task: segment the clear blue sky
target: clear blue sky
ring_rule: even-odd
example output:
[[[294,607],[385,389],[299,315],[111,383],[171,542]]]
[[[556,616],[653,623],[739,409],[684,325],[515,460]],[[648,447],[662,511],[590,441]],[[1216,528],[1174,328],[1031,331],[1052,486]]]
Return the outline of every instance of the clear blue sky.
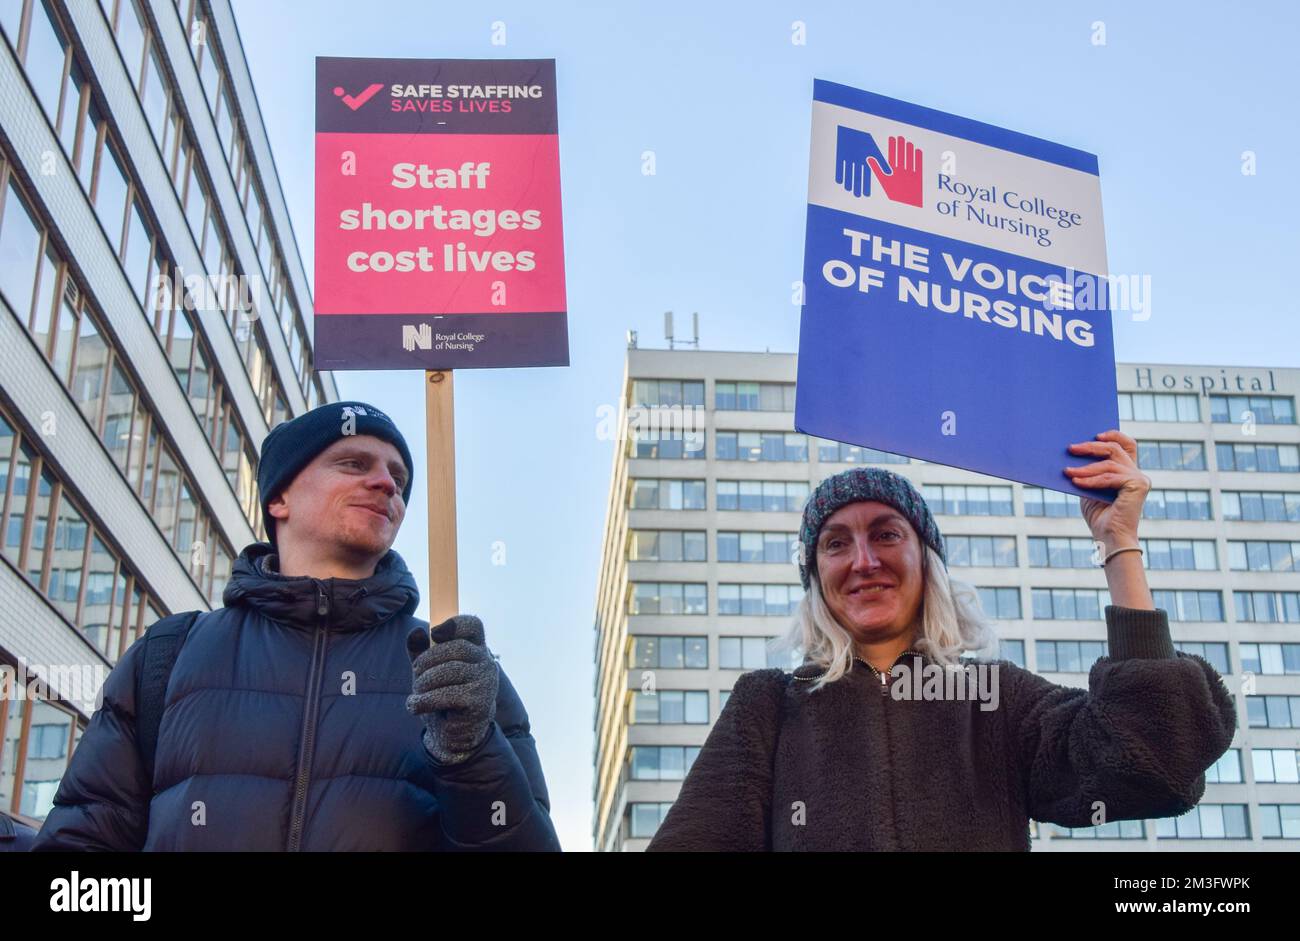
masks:
[[[662,346],[662,312],[700,312],[703,348],[796,350],[798,320],[790,285],[801,275],[812,79],[825,78],[1068,144],[1099,155],[1111,272],[1151,276],[1152,317],[1140,323],[1116,317],[1116,349],[1122,361],[1300,367],[1300,311],[1293,277],[1300,248],[1300,129],[1293,95],[1300,84],[1294,47],[1300,18],[1293,3],[745,3],[443,3],[232,0],[306,269],[312,272],[314,56],[320,55],[557,59],[571,367],[563,369],[460,371],[455,375],[461,607],[483,618],[490,642],[529,707],[551,790],[557,827],[567,850],[590,849],[594,601],[613,444],[597,439],[597,409],[618,397],[627,328],[639,330],[642,346]],[[374,402],[402,424],[418,457],[424,453],[421,372],[337,373],[341,394]],[[427,509],[421,476],[397,547],[424,584]],[[1258,175],[1242,176],[1241,153],[1255,151]],[[492,22],[506,23],[506,46],[491,45]],[[641,154],[655,152],[657,175],[641,175]],[[790,43],[795,20],[806,23],[807,45]],[[492,565],[493,543],[505,543],[506,565]],[[1095,21],[1105,22],[1105,46],[1092,45]]]

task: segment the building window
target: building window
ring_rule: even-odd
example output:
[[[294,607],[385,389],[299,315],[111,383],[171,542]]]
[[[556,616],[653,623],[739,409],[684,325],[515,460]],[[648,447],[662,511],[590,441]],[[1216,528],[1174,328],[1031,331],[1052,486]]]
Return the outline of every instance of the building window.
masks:
[[[635,582],[630,585],[631,591],[629,615],[657,614],[707,614],[707,585],[702,583],[657,583]]]
[[[1237,541],[1229,540],[1227,544],[1230,570],[1239,571],[1290,572],[1300,570],[1300,542],[1276,541]]]
[[[631,780],[670,781],[682,781],[690,770],[700,751],[699,746],[635,746],[630,749],[629,764]]]
[[[36,96],[53,127],[58,128],[62,92],[69,56],[64,32],[52,7],[46,2],[36,0],[29,5],[31,19],[23,61],[23,65]],[[5,8],[17,8],[12,11],[6,10],[6,22],[11,16],[16,20],[21,17],[22,0],[6,0]]]
[[[44,697],[30,699],[17,691],[0,700],[0,810],[36,821],[44,820],[53,805],[53,798],[81,731],[74,714]]]
[[[1016,567],[1018,562],[1015,536],[983,536],[951,535],[943,538],[949,567]]]
[[[1255,424],[1296,424],[1294,398],[1287,396],[1236,396],[1210,395],[1211,421],[1215,423],[1241,423],[1247,421],[1248,416],[1252,418]]]
[[[630,531],[628,557],[629,561],[688,562],[706,562],[706,531],[646,530]]]
[[[1191,570],[1210,571],[1218,569],[1217,552],[1214,540],[1138,539],[1143,551],[1143,566],[1150,570]]]
[[[1102,559],[1095,559],[1095,548],[1091,539],[1060,536],[1032,535],[1028,539],[1030,543],[1030,568],[1096,568]]]
[[[651,428],[643,430],[635,430],[629,436],[629,457],[636,458],[670,460],[703,460],[705,456],[705,431],[662,430]]]
[[[1292,748],[1281,748],[1273,749],[1256,747],[1251,750],[1253,772],[1256,783],[1300,783],[1300,750]],[[1239,768],[1238,775],[1234,783],[1240,782]],[[1238,749],[1232,749],[1233,754],[1237,753]],[[1207,783],[1210,776],[1207,772]]]
[[[1009,661],[1018,667],[1025,668],[1025,654],[1024,641],[1020,639],[1013,639],[999,638],[995,658]]]
[[[634,697],[633,724],[709,724],[708,692],[701,690],[661,690],[651,693],[635,692]]]
[[[17,187],[11,175],[8,175],[3,201],[0,205],[0,292],[20,321],[30,329],[33,299],[37,292],[37,276],[43,256],[43,229],[37,224],[36,215]]]
[[[695,480],[640,478],[631,481],[629,506],[633,509],[696,510],[706,510],[705,494],[706,484],[704,479]]]
[[[1104,608],[1111,602],[1108,590],[1101,589],[1049,588],[1031,588],[1031,601],[1034,620],[1095,620],[1103,616]]]
[[[1250,839],[1246,804],[1206,804],[1202,803],[1184,815],[1174,818],[1161,818],[1156,821],[1158,839]]]
[[[1234,591],[1234,602],[1237,620],[1244,622],[1283,623],[1300,623],[1300,592]]]
[[[871,463],[880,464],[910,464],[910,457],[895,454],[866,447],[818,438],[814,439],[817,445],[819,462],[824,463],[865,464]]]
[[[1053,839],[1122,839],[1143,840],[1146,836],[1143,820],[1121,820],[1092,827],[1070,828],[1048,823],[1043,825],[1049,828]]]
[[[1243,672],[1265,675],[1300,675],[1300,643],[1267,643],[1241,642],[1238,647]]]
[[[704,407],[704,384],[703,380],[637,379],[633,381],[631,405],[648,407],[677,406]]]
[[[715,435],[715,457],[719,460],[736,460],[758,462],[807,462],[807,437],[801,433],[717,431]]]
[[[1166,393],[1126,393],[1118,393],[1119,416],[1122,421],[1197,422],[1201,421],[1198,396],[1194,394]]]
[[[1142,509],[1144,519],[1208,520],[1212,518],[1210,510],[1210,495],[1208,491],[1186,490],[1152,489],[1148,493]]]
[[[1261,836],[1266,839],[1300,839],[1300,804],[1259,804]]]
[[[1221,444],[1215,446],[1217,466],[1220,471],[1264,472],[1270,473],[1277,472],[1295,473],[1300,472],[1300,446],[1289,444]]]
[[[760,563],[792,563],[798,542],[797,533],[718,531],[717,536],[717,560],[721,562]]]
[[[1145,470],[1155,469],[1172,470],[1206,470],[1204,445],[1200,442],[1158,441],[1138,441],[1138,466]]]
[[[731,584],[723,583],[718,585],[718,615],[791,616],[796,613],[804,595],[801,585],[777,584]]]
[[[66,770],[72,749],[75,720],[72,713],[42,699],[34,699],[30,702],[4,703],[8,708],[8,719],[5,723],[4,768],[0,770],[0,796],[7,810],[33,820],[43,820],[55,805],[55,793]],[[26,733],[22,735],[22,727],[26,723]]]
[[[801,512],[809,494],[809,484],[805,481],[752,481],[720,480],[716,483],[716,508],[721,511]]]
[[[1020,590],[1016,587],[978,587],[976,590],[979,596],[981,608],[988,617],[996,619],[1021,619]]]
[[[1241,759],[1241,750],[1237,748],[1229,748],[1205,773],[1207,783],[1243,783]]]
[[[1035,645],[1038,672],[1087,673],[1098,659],[1106,655],[1106,643],[1102,641],[1056,641],[1036,640]]]
[[[1231,673],[1228,656],[1228,645],[1223,642],[1176,642],[1174,646],[1177,651],[1200,657],[1210,663],[1222,676]]]
[[[1221,512],[1224,520],[1266,521],[1275,522],[1300,522],[1300,492],[1271,492],[1223,491],[1221,495]]]
[[[1155,606],[1166,611],[1169,621],[1223,621],[1223,615],[1221,594],[1217,591],[1187,590],[1151,590]]]
[[[778,411],[790,412],[794,411],[795,387],[794,383],[726,382],[715,382],[715,408],[721,410]]]
[[[1024,512],[1027,517],[1051,517],[1060,518],[1081,516],[1078,496],[1040,488],[1026,486],[1023,490]]]
[[[167,126],[170,83],[163,66],[163,60],[156,43],[151,43],[151,47],[146,55],[138,92],[142,108],[157,143],[162,148]]]
[[[1247,695],[1248,726],[1252,728],[1300,728],[1300,696],[1274,695]]]
[[[680,636],[667,635],[663,636],[635,635],[630,640],[629,667],[633,669],[708,669],[708,637],[702,635]]]
[[[753,670],[768,668],[790,668],[793,658],[792,652],[773,650],[773,642],[778,638],[770,637],[760,637],[720,636],[719,641],[719,668],[724,669]]]
[[[666,817],[671,806],[672,802],[656,803],[635,802],[628,805],[628,829],[629,837],[635,839],[648,839],[653,837],[659,826]]]
[[[1011,486],[953,485],[926,484],[923,488],[923,495],[932,512],[945,515],[1010,516],[1014,514]],[[1026,514],[1031,515],[1028,508],[1028,498],[1026,498]]]

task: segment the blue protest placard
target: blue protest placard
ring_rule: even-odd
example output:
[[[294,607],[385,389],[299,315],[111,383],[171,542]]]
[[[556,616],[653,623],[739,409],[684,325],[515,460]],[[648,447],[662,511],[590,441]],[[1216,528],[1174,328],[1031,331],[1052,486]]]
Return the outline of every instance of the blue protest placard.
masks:
[[[1119,425],[1103,216],[1096,156],[1015,132],[826,81],[815,81],[795,425],[798,431],[1097,499],[1113,500],[1114,491],[1077,488],[1061,470],[1097,459],[1069,454],[1067,446]]]

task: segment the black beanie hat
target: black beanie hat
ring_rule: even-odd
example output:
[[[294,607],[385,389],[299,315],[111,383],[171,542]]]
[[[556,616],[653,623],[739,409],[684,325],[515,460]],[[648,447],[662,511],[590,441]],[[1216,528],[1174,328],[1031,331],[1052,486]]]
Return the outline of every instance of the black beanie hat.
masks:
[[[943,539],[926,501],[907,478],[884,468],[870,467],[856,467],[824,479],[806,501],[799,538],[802,545],[800,575],[804,590],[809,589],[811,576],[817,572],[816,553],[817,538],[827,519],[839,508],[854,502],[875,501],[891,505],[905,516],[924,544],[934,549],[947,569],[946,555]]]
[[[361,402],[347,401],[322,405],[274,428],[262,442],[257,479],[266,531],[271,545],[276,543],[274,520],[268,509],[269,505],[314,458],[341,438],[357,435],[370,435],[391,443],[399,452],[409,473],[401,495],[408,504],[413,483],[413,461],[404,437],[390,418],[375,407]]]

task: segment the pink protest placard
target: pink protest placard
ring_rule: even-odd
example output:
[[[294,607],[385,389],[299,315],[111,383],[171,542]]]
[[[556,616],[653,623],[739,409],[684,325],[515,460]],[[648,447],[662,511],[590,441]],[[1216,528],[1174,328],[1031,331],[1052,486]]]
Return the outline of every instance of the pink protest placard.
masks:
[[[568,365],[568,351],[554,68],[554,60],[445,60],[318,58],[316,116],[315,337],[317,369],[449,368]]]

